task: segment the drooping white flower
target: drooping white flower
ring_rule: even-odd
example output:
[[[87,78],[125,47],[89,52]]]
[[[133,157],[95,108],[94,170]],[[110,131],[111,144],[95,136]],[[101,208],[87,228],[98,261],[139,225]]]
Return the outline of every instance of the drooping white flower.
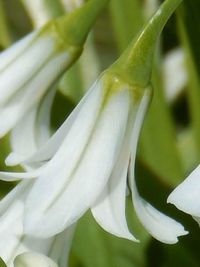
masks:
[[[41,254],[32,252],[28,252],[21,254],[18,256],[16,258],[14,262],[14,267],[50,267],[58,267],[58,265],[49,258]]]
[[[169,196],[167,202],[168,200],[168,203],[174,204],[177,208],[189,214],[199,223],[200,223],[200,205],[199,201],[200,189],[200,184],[199,180],[200,174],[200,166],[199,164],[192,172],[182,183],[175,188]]]
[[[38,252],[42,254],[46,255],[58,262],[60,267],[66,267],[67,261],[67,254],[69,250],[71,244],[71,240],[73,232],[73,228],[66,230],[58,235],[53,237],[44,239],[38,238],[24,234],[23,227],[24,206],[24,202],[27,195],[32,185],[33,181],[22,181],[4,198],[0,202],[0,256],[4,261],[8,267],[13,267],[13,262],[15,257],[20,254],[29,251]]]
[[[44,95],[58,79],[61,75],[77,58],[80,54],[87,35],[94,21],[101,10],[107,4],[108,0],[101,1],[89,0],[85,5],[66,16],[50,21],[46,25],[25,37],[0,54],[0,137],[6,134],[30,109],[35,107]],[[75,28],[81,28],[78,35]],[[81,24],[83,19],[85,19],[85,23]]]
[[[61,42],[60,44],[53,32],[38,31],[30,34],[26,37],[12,46],[0,55],[0,90],[1,94],[0,105],[0,136],[2,136],[8,132],[18,121],[23,115],[37,104],[49,88],[66,68],[74,56],[69,51],[65,51],[65,48]]]
[[[21,174],[9,173],[1,173],[1,177],[5,179],[24,178],[32,178],[37,177],[30,190],[25,205],[25,218],[24,225],[26,233],[41,237],[50,237],[62,231],[78,220],[88,209],[92,210],[93,215],[99,224],[106,230],[120,237],[136,240],[129,231],[126,221],[125,212],[126,182],[130,159],[131,159],[130,182],[133,204],[139,219],[152,236],[165,243],[176,243],[178,236],[186,234],[182,226],[174,220],[159,212],[139,196],[135,183],[133,166],[135,161],[136,148],[138,137],[145,112],[149,102],[151,94],[149,84],[154,43],[158,35],[169,16],[182,0],[174,1],[166,1],[143,31],[136,42],[123,54],[121,58],[108,69],[97,81],[56,133],[35,153],[28,157],[20,158],[14,162],[25,165],[43,163],[41,167],[36,170]]]
[[[18,184],[4,199],[0,201],[0,255],[9,267],[13,267],[13,261],[16,256],[27,251],[31,251],[31,254],[24,254],[24,256],[17,257],[16,264],[15,266],[21,266],[18,264],[30,264],[30,262],[35,266],[41,266],[36,264],[36,259],[41,265],[44,260],[44,264],[50,264],[50,260],[46,261],[44,256],[34,253],[38,252],[48,256],[58,263],[60,267],[66,267],[70,248],[74,230],[74,226],[60,233],[59,235],[44,239],[36,238],[33,236],[25,235],[23,227],[24,209],[25,200],[35,180],[31,181],[23,181]],[[44,98],[39,107],[34,109],[29,114],[25,115],[12,132],[12,141],[11,143],[13,151],[8,160],[9,161],[16,157],[13,155],[28,156],[35,152],[49,138],[50,134],[49,119],[50,121],[50,110],[55,91],[56,90],[49,92]],[[41,166],[40,162],[36,165],[32,164],[23,164],[23,168],[27,170],[34,170],[37,165]],[[30,261],[31,255],[33,255],[32,260]],[[37,257],[41,257],[41,263],[39,258]]]
[[[36,164],[43,161],[44,165],[35,174],[35,171],[24,174],[24,177],[38,177],[34,182],[27,198],[25,217],[25,229],[27,233],[43,237],[48,237],[60,232],[75,222],[90,208],[97,222],[106,230],[120,237],[136,240],[129,231],[126,221],[125,212],[126,184],[130,156],[134,164],[135,151],[139,132],[145,111],[150,99],[150,89],[135,93],[135,88],[115,74],[106,73],[98,80],[60,128],[35,154],[20,163],[25,164]],[[133,174],[131,174],[131,188],[133,196],[133,204],[140,220],[151,234],[156,238],[167,243],[175,243],[178,236],[186,233],[180,224],[159,212],[142,200],[138,194],[134,181]],[[16,174],[7,173],[3,176],[9,175],[13,178]],[[131,146],[133,151],[131,156]],[[23,176],[18,174],[19,178]]]

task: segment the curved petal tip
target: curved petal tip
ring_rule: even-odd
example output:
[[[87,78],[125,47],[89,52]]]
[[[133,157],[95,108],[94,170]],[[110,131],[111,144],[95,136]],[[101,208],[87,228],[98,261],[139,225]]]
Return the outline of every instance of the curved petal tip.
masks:
[[[200,217],[200,204],[199,200],[200,192],[200,166],[198,166],[182,183],[175,188],[169,196],[166,203],[170,203],[175,205],[176,207],[184,212],[189,214],[195,217]]]

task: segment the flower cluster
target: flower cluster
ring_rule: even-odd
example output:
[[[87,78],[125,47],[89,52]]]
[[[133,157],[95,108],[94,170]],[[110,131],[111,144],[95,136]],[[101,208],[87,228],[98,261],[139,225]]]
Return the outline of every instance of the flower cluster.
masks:
[[[104,71],[56,132],[51,136],[50,123],[50,112],[56,89],[55,85],[60,76],[80,55],[85,38],[97,15],[108,1],[103,1],[90,0],[66,17],[53,20],[15,44],[0,55],[0,89],[1,93],[0,106],[0,136],[4,135],[12,129],[11,142],[12,151],[6,159],[6,164],[12,166],[20,164],[25,171],[21,173],[9,172],[0,172],[0,178],[5,181],[22,180],[0,201],[0,240],[0,257],[4,260],[8,267],[57,266],[63,267],[67,265],[67,255],[69,251],[75,224],[86,211],[90,209],[94,218],[101,227],[114,235],[134,241],[138,241],[129,230],[126,219],[126,193],[128,188],[131,194],[133,206],[141,223],[145,228],[155,239],[168,244],[176,243],[179,236],[187,234],[182,225],[175,220],[160,212],[140,196],[136,185],[134,169],[138,139],[145,115],[151,99],[152,91],[150,80],[153,53],[156,40],[167,20],[182,0],[166,0],[141,33],[137,40],[133,42],[116,62]],[[191,214],[196,217],[200,217],[199,207],[195,206]],[[83,23],[81,28],[80,20],[86,19],[92,13],[88,23]],[[170,196],[169,201],[174,202],[174,198]],[[181,205],[177,204],[178,208],[185,202],[181,200]]]

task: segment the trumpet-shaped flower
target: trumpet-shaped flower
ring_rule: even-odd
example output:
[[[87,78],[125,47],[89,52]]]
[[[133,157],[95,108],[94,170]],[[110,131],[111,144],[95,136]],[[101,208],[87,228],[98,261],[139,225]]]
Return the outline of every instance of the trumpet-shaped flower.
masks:
[[[129,47],[118,61],[111,66],[95,83],[57,132],[34,154],[22,158],[16,157],[15,163],[28,164],[37,164],[43,162],[43,165],[36,170],[21,174],[9,173],[1,173],[1,177],[5,179],[24,178],[37,178],[34,182],[26,199],[24,227],[26,233],[45,238],[50,237],[62,231],[74,223],[89,209],[98,223],[107,231],[118,236],[137,241],[130,232],[126,223],[125,208],[126,190],[128,169],[130,168],[129,174],[133,205],[140,221],[153,237],[165,243],[176,243],[178,236],[186,234],[181,224],[158,211],[147,202],[141,198],[137,190],[134,175],[134,164],[138,137],[145,113],[151,97],[151,88],[149,84],[152,54],[156,37],[169,16],[181,0],[169,1],[165,2],[161,8],[138,38],[138,41]],[[149,40],[153,47],[148,44]]]
[[[58,267],[58,265],[53,261],[49,258],[41,254],[32,252],[27,252],[22,254],[21,254],[18,256],[16,258],[14,262],[14,267],[37,267],[35,266],[42,267]]]
[[[0,240],[1,238],[0,247],[0,256],[4,261],[8,267],[13,267],[13,262],[15,257],[20,254],[29,251],[34,251],[48,256],[58,262],[60,267],[66,267],[67,261],[67,253],[69,250],[73,231],[73,227],[56,236],[49,238],[44,239],[38,238],[24,234],[23,227],[24,206],[24,202],[27,195],[32,185],[33,181],[22,181],[4,198],[0,202]]]
[[[35,31],[16,43],[0,54],[0,109],[0,136],[5,135],[23,116],[28,111],[35,106],[60,76],[77,58],[81,53],[83,44],[91,26],[99,12],[106,4],[107,0],[102,1],[98,3],[96,0],[90,0],[85,5],[66,16],[51,21],[40,29]],[[82,24],[83,18],[87,22]],[[81,29],[78,35],[77,28]]]
[[[78,220],[87,209],[91,208],[93,215],[99,224],[106,230],[118,236],[134,240],[136,240],[129,231],[126,221],[125,212],[126,182],[130,157],[134,165],[135,152],[138,135],[145,111],[149,102],[151,93],[149,87],[139,92],[119,76],[112,73],[106,72],[94,85],[57,132],[33,155],[22,162],[22,164],[36,164],[41,161],[45,162],[42,168],[32,172],[25,173],[23,177],[38,177],[33,184],[27,197],[25,217],[25,232],[40,237],[49,237],[64,230]],[[137,191],[132,170],[131,175],[131,185],[133,204],[140,220],[151,234],[156,238],[167,243],[173,243],[177,241],[177,236],[185,234],[183,228],[179,223],[157,211],[140,197]],[[14,177],[17,174],[3,174]]]

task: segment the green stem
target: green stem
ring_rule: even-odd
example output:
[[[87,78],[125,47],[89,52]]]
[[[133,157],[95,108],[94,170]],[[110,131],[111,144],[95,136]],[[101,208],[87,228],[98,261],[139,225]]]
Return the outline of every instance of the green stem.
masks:
[[[56,24],[57,24],[58,29],[65,39],[67,39],[67,42],[74,45],[81,45],[84,43],[87,36],[98,15],[105,7],[108,4],[109,0],[90,0],[83,5],[79,8],[76,9],[68,15],[61,18],[57,20]]]
[[[161,6],[144,28],[137,38],[133,41],[127,49],[113,66],[117,67],[122,72],[131,79],[134,84],[141,87],[145,87],[148,85],[151,75],[152,64],[155,47],[157,42],[156,42],[164,27],[167,21],[181,2],[183,0],[166,0]]]

